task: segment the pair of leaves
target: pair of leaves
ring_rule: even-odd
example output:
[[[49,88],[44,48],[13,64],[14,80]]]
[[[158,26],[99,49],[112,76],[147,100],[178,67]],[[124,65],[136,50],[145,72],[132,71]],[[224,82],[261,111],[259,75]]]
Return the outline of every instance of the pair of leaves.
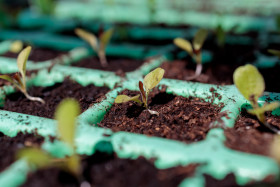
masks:
[[[25,78],[26,74],[26,65],[29,55],[31,51],[31,47],[29,46],[28,46],[19,54],[17,60],[17,64],[21,77],[16,74],[14,76],[4,75],[0,75],[0,78],[6,80],[10,82],[20,90],[23,92],[27,91],[26,90],[25,86],[26,86]]]
[[[247,64],[247,65],[239,67],[236,69],[233,75],[234,84],[235,84],[241,94],[250,102],[253,107],[253,109],[247,111],[250,113],[257,116],[259,120],[263,123],[265,123],[264,118],[264,113],[267,111],[271,111],[279,107],[280,103],[279,102],[275,102],[268,104],[266,104],[261,107],[259,107],[258,102],[259,97],[261,97],[265,89],[265,83],[263,78],[256,67],[250,64]]]
[[[81,29],[77,28],[79,29],[75,29],[75,33],[81,38],[90,44],[90,45],[98,54],[101,51],[105,53],[105,50],[113,34],[113,29],[108,29],[107,31],[103,32],[99,38],[99,39],[93,34],[85,30]]]
[[[77,101],[73,99],[64,99],[59,105],[56,110],[55,114],[55,118],[58,123],[58,132],[62,141],[71,146],[74,151],[74,141],[76,129],[76,117],[80,114],[80,109],[79,105]],[[25,158],[29,164],[38,168],[53,166],[55,159],[45,152],[37,148],[27,148],[21,150],[18,154],[18,158]],[[57,162],[55,166],[62,166],[72,173],[78,175],[80,170],[80,157],[76,154],[71,155],[68,159],[60,160],[60,164],[57,165]]]
[[[140,80],[139,83],[139,88],[141,96],[146,108],[148,107],[147,104],[147,100],[149,92],[155,87],[157,86],[163,77],[165,71],[161,68],[157,68],[145,76],[144,79],[143,84]],[[137,95],[133,97],[131,97],[124,95],[118,95],[116,99],[115,98],[115,103],[123,103],[131,101],[134,101],[138,103],[142,103],[141,102],[139,99],[140,95]]]
[[[186,51],[193,57],[194,57],[194,54],[199,54],[206,38],[207,38],[208,32],[207,30],[203,29],[199,29],[195,35],[194,39],[193,40],[191,45],[191,42],[182,38],[178,38],[174,39],[174,44]],[[201,63],[201,62],[196,60],[196,63]]]

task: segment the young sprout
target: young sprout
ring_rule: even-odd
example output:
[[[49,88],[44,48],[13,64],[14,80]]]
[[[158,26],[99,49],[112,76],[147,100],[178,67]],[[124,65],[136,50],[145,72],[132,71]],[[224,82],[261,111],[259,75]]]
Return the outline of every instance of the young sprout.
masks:
[[[50,167],[56,167],[58,166],[63,168],[76,176],[80,176],[80,159],[75,150],[74,140],[75,136],[76,128],[76,117],[79,115],[80,111],[79,105],[77,101],[72,99],[64,99],[59,105],[55,113],[55,118],[58,123],[58,132],[61,140],[71,148],[73,152],[71,156],[65,159],[56,159],[51,156],[42,150],[38,148],[26,148],[21,150],[18,154],[18,158],[25,158],[30,165],[37,168]]]
[[[17,40],[13,42],[10,47],[9,51],[13,53],[19,53],[23,48],[23,42],[19,40]]]
[[[222,26],[222,25],[219,24],[216,29],[215,33],[217,38],[217,43],[219,47],[224,47],[225,43],[226,35],[226,33]]]
[[[235,84],[239,91],[244,97],[246,99],[247,99],[250,103],[252,107],[253,108],[248,110],[249,113],[255,115],[261,123],[267,127],[272,131],[280,135],[280,131],[265,121],[265,112],[267,111],[271,111],[279,107],[280,103],[278,102],[274,102],[267,104],[262,105],[264,106],[259,106],[258,101],[258,99],[262,96],[265,89],[265,83],[263,78],[256,67],[252,65],[248,64],[247,65],[239,67],[236,69],[233,75],[234,84]]]
[[[92,48],[97,54],[101,63],[102,66],[104,67],[108,66],[108,65],[105,52],[107,44],[108,44],[113,34],[113,29],[109,29],[105,31],[101,34],[99,38],[98,38],[93,34],[87,31],[77,28],[79,29],[75,29],[75,33],[81,38],[87,42],[89,43],[89,44]]]
[[[32,0],[32,2],[40,12],[41,13],[47,15],[52,15],[54,12],[56,4],[54,0]]]
[[[268,52],[274,55],[279,57],[280,59],[280,50],[268,49]]]
[[[155,87],[156,87],[163,77],[165,71],[161,68],[157,68],[148,74],[144,77],[144,82],[139,81],[139,88],[140,94],[137,95],[133,97],[130,97],[126,95],[118,95],[115,100],[115,103],[126,103],[124,102],[134,101],[142,105],[143,104],[146,109],[152,114],[153,114],[159,115],[159,113],[155,111],[149,110],[148,103],[148,96],[150,91]],[[142,102],[139,98],[141,94],[141,96]]]
[[[29,55],[31,51],[31,46],[27,47],[23,50],[22,50],[18,56],[17,60],[17,64],[19,71],[19,72],[12,76],[8,75],[0,75],[0,78],[10,82],[25,95],[27,99],[40,102],[44,104],[45,103],[44,100],[38,97],[33,97],[28,94],[26,86],[26,65]]]
[[[187,78],[187,80],[191,80],[195,79],[201,74],[202,70],[202,59],[201,50],[204,42],[208,34],[208,31],[204,29],[199,29],[196,33],[192,43],[189,41],[182,38],[178,38],[174,39],[174,44],[189,53],[189,54],[195,61],[197,65],[195,75]]]

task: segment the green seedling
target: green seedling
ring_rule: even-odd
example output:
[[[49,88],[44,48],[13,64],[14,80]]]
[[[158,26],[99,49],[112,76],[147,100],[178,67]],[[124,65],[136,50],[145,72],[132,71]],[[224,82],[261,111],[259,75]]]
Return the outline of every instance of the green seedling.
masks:
[[[264,106],[259,106],[258,101],[258,99],[262,96],[265,89],[265,83],[263,78],[256,67],[252,65],[248,64],[247,65],[239,67],[236,69],[233,75],[234,84],[235,84],[239,91],[244,97],[246,99],[251,103],[252,109],[249,109],[248,112],[256,116],[260,122],[274,132],[280,134],[279,130],[278,130],[271,125],[265,121],[265,112],[274,110],[280,106],[280,102],[274,102],[267,104],[262,105]]]
[[[20,160],[22,158],[26,159],[30,166],[38,169],[48,167],[59,167],[78,177],[81,173],[81,169],[80,158],[75,151],[74,141],[76,129],[76,117],[80,114],[80,109],[79,105],[77,101],[72,99],[66,99],[61,102],[56,110],[55,114],[55,118],[58,123],[58,133],[61,140],[72,149],[73,153],[71,156],[64,159],[58,159],[54,158],[44,151],[38,148],[27,148],[20,150],[17,156]]]
[[[274,55],[279,57],[280,59],[280,50],[268,49],[268,52]]]
[[[161,68],[157,68],[148,74],[144,77],[144,82],[139,81],[139,88],[140,94],[139,94],[133,97],[130,97],[126,95],[118,95],[115,100],[115,103],[123,103],[131,101],[133,101],[142,105],[152,114],[160,115],[159,114],[159,113],[155,111],[149,110],[148,103],[148,97],[150,92],[153,88],[157,86],[163,77],[165,71]],[[140,100],[140,95],[141,95],[142,102],[141,100]]]
[[[29,55],[31,51],[31,46],[27,47],[23,50],[22,50],[18,56],[17,60],[17,64],[19,71],[20,72],[13,75],[14,76],[6,75],[0,75],[0,78],[5,80],[11,83],[26,96],[26,98],[32,101],[36,101],[40,102],[44,104],[45,103],[44,100],[38,97],[33,97],[28,94],[26,86],[26,65]]]
[[[216,29],[215,33],[217,38],[217,43],[219,47],[224,47],[226,38],[226,32],[223,28],[222,25],[219,24]]]
[[[191,42],[182,38],[178,38],[174,39],[174,44],[176,45],[187,52],[195,61],[197,65],[195,75],[187,78],[187,80],[192,80],[197,78],[201,74],[202,70],[202,57],[201,50],[205,40],[207,38],[208,32],[208,31],[204,29],[201,29],[197,31],[191,45]]]
[[[108,62],[107,62],[105,50],[106,50],[107,45],[109,42],[113,34],[113,29],[109,29],[105,31],[101,34],[99,38],[98,38],[93,34],[87,31],[77,28],[79,29],[75,29],[75,33],[81,38],[87,42],[89,43],[89,44],[92,48],[97,54],[99,58],[101,65],[104,67],[108,66]]]

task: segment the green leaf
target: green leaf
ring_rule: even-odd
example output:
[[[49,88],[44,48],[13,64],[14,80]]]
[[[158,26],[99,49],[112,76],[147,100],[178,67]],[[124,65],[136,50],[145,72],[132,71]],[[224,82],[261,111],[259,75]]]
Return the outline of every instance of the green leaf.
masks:
[[[208,34],[208,31],[204,29],[199,29],[196,34],[193,41],[193,46],[195,51],[200,51],[206,38]]]
[[[145,76],[144,81],[144,87],[146,91],[147,92],[152,89],[159,84],[159,83],[163,77],[165,70],[161,68],[157,68]]]
[[[268,49],[268,52],[274,55],[279,57],[280,59],[280,50]]]
[[[263,94],[265,87],[265,83],[263,78],[256,67],[252,65],[248,64],[247,65],[238,67],[235,71],[233,75],[233,77],[234,83],[240,92],[246,99],[250,101],[253,106],[257,103],[259,97]]]
[[[13,84],[15,84],[15,82],[13,78],[11,76],[7,75],[0,75],[0,79],[3,79]]]
[[[100,37],[100,50],[104,52],[105,55],[105,51],[106,47],[110,40],[113,34],[113,30],[114,31],[111,27],[111,29],[109,29],[102,33],[102,35]]]
[[[174,39],[174,44],[181,48],[182,49],[188,52],[190,56],[191,54],[191,56],[193,55],[193,51],[191,43],[189,41],[182,38],[178,38]]]
[[[273,110],[278,108],[280,107],[280,103],[278,102],[271,102],[273,103],[265,104],[261,107],[253,109],[248,110],[248,112],[255,115],[264,113],[268,111],[273,111]]]
[[[64,99],[58,106],[55,113],[55,118],[58,122],[58,132],[62,141],[69,144],[73,149],[74,147],[74,142],[76,126],[76,118],[80,113],[79,103],[76,100],[68,98],[66,99]]]
[[[45,167],[51,164],[51,157],[46,153],[39,149],[35,148],[25,148],[21,150],[17,153],[17,158],[20,159],[26,159],[27,161],[30,165],[34,165],[36,168],[40,168]]]
[[[25,80],[26,68],[26,64],[30,53],[32,48],[29,46],[27,47],[23,50],[22,50],[18,56],[17,60],[17,64],[19,71],[21,74],[23,82],[25,85]]]
[[[133,97],[130,97],[126,95],[118,95],[115,100],[115,103],[123,103],[131,101],[134,101],[138,103],[141,101],[139,99],[140,95],[137,95]]]
[[[89,32],[79,28],[77,28],[76,30],[75,28],[75,33],[81,38],[90,44],[90,45],[93,49],[94,50],[97,52],[99,51],[98,41],[97,37],[93,34]]]
[[[17,40],[13,42],[10,47],[9,51],[13,53],[18,53],[23,49],[23,45],[22,41],[18,40]]]

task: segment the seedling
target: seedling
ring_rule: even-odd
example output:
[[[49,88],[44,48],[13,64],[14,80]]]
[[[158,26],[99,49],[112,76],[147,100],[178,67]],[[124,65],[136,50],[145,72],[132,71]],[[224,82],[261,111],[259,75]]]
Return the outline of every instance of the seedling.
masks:
[[[54,0],[32,0],[32,2],[37,8],[40,12],[41,13],[47,15],[52,15],[54,12],[56,4],[55,4]]]
[[[152,114],[160,115],[159,114],[159,113],[155,111],[149,110],[148,103],[148,97],[150,92],[153,88],[157,86],[163,77],[165,71],[161,68],[157,68],[148,74],[144,77],[144,82],[139,81],[139,88],[140,94],[133,97],[130,97],[126,95],[118,95],[115,100],[115,103],[123,103],[131,101],[133,101],[142,105]],[[140,98],[140,95],[141,95],[142,102],[139,98]]]
[[[264,106],[259,106],[258,101],[258,99],[262,96],[265,89],[265,83],[263,78],[256,67],[252,65],[248,64],[247,65],[239,67],[236,69],[233,75],[234,84],[235,84],[239,91],[244,97],[246,99],[250,102],[250,103],[252,107],[253,108],[248,110],[249,113],[255,115],[261,123],[267,127],[272,131],[280,135],[280,131],[265,121],[265,112],[267,111],[271,111],[279,107],[280,103],[278,102],[274,102],[267,104],[262,105]]]
[[[187,78],[187,80],[191,80],[195,79],[201,74],[202,70],[202,57],[201,50],[205,40],[208,34],[208,31],[204,29],[201,29],[197,31],[191,45],[191,42],[182,38],[178,38],[174,39],[174,44],[176,45],[187,52],[195,61],[197,65],[195,75]]]
[[[216,29],[215,33],[217,38],[217,43],[219,47],[224,47],[225,43],[226,36],[226,32],[223,28],[222,25],[219,24]]]
[[[44,100],[38,97],[33,97],[28,94],[26,87],[26,65],[29,55],[31,51],[31,46],[27,47],[23,50],[21,52],[18,56],[17,60],[17,64],[19,71],[20,72],[13,75],[14,76],[6,75],[0,75],[0,78],[5,80],[11,83],[25,95],[27,99],[40,102],[44,104],[45,103]]]
[[[66,99],[61,102],[56,110],[55,114],[55,118],[58,122],[58,132],[60,139],[72,149],[73,153],[71,156],[65,159],[56,159],[51,156],[42,150],[38,148],[26,148],[21,150],[18,154],[18,158],[25,158],[30,166],[40,169],[46,167],[61,167],[67,171],[77,176],[81,175],[80,174],[80,159],[75,150],[74,140],[76,129],[76,117],[79,115],[80,111],[79,105],[77,101],[72,99]]]
[[[99,58],[101,65],[104,67],[108,66],[105,50],[106,50],[107,45],[109,42],[113,34],[113,29],[109,29],[102,33],[98,39],[94,34],[93,34],[87,31],[77,28],[79,29],[75,29],[75,33],[81,38],[87,42],[89,43],[89,44],[92,48],[97,54]]]

